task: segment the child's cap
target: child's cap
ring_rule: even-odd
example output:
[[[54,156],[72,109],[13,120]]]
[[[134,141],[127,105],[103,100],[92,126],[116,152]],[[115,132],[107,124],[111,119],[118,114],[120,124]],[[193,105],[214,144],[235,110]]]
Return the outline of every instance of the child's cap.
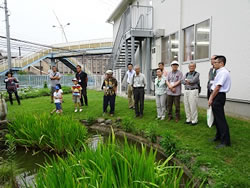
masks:
[[[71,80],[73,81],[77,81],[77,82],[79,81],[75,78]]]
[[[55,89],[58,90],[60,89],[59,86],[56,86]]]

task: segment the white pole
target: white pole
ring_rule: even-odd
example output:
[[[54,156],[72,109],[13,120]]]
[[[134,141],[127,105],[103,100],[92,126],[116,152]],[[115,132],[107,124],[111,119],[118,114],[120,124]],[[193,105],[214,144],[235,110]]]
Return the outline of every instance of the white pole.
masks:
[[[10,71],[12,67],[11,62],[11,50],[10,41],[10,37],[9,22],[9,18],[7,4],[7,0],[4,1],[5,7],[5,17],[6,27],[6,31],[7,47],[8,63],[8,67]]]

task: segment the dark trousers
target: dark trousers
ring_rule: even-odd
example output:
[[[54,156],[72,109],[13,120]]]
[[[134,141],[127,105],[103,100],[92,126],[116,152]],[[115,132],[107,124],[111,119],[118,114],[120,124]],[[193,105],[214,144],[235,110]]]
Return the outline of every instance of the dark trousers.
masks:
[[[12,106],[13,104],[12,92],[13,93],[14,93],[17,101],[20,106],[20,101],[17,91],[8,91],[9,96],[9,100]]]
[[[212,92],[210,89],[207,89],[207,97],[208,101]]]
[[[133,92],[134,96],[135,112],[136,116],[143,115],[144,105],[144,96],[145,92],[144,91],[144,87],[137,87],[139,88],[134,88]]]
[[[214,100],[212,104],[212,108],[214,116],[214,121],[216,126],[216,130],[217,130],[215,138],[218,139],[220,139],[222,144],[231,145],[230,138],[229,128],[225,117],[224,108],[225,103],[226,99],[226,94],[224,93],[218,93]]]
[[[167,96],[168,108],[168,117],[171,118],[172,118],[172,109],[174,103],[175,106],[175,115],[177,119],[180,119],[180,96],[173,96],[169,95]]]
[[[115,108],[115,101],[116,95],[106,95],[108,96],[104,96],[103,101],[103,112],[105,113],[107,112],[107,108],[109,104],[110,106],[110,114],[114,114]]]
[[[84,99],[85,104],[87,107],[88,105],[87,92],[87,88],[86,87],[82,87],[81,98],[80,97],[81,106],[85,105],[83,104],[83,97]]]

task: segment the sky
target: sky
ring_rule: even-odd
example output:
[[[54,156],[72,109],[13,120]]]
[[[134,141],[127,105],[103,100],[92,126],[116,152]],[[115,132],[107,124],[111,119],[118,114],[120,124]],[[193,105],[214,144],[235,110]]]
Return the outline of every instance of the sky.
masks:
[[[59,26],[56,18],[53,12],[54,11],[62,24],[63,26],[70,22],[70,25],[65,27],[65,32],[69,42],[74,41],[86,40],[104,38],[112,38],[112,25],[106,22],[107,19],[120,1],[121,0],[7,0],[10,13],[10,33],[11,37],[45,44],[53,44],[65,42],[60,28],[54,28],[53,25]],[[5,35],[4,10],[0,8],[0,35]],[[0,6],[3,6],[4,0],[0,0]]]

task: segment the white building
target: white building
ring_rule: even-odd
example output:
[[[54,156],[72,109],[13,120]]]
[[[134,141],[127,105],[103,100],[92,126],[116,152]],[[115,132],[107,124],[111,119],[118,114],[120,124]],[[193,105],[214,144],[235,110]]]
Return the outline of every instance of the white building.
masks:
[[[157,68],[159,62],[163,61],[167,69],[170,70],[169,64],[173,59],[177,59],[181,63],[180,68],[183,73],[188,72],[188,63],[192,61],[197,63],[197,70],[200,74],[202,90],[200,97],[200,105],[205,107],[208,104],[205,98],[207,90],[206,89],[209,68],[211,67],[210,60],[211,55],[222,55],[226,56],[227,60],[226,68],[230,71],[232,80],[232,87],[227,96],[226,112],[242,116],[250,117],[250,0],[183,0],[136,0],[122,0],[121,2],[110,16],[107,21],[113,24],[114,48],[114,68],[126,69],[126,64],[130,62],[141,65],[143,71],[146,75],[149,83],[151,80],[152,69]],[[148,94],[150,89],[153,90],[153,83],[147,89]]]

